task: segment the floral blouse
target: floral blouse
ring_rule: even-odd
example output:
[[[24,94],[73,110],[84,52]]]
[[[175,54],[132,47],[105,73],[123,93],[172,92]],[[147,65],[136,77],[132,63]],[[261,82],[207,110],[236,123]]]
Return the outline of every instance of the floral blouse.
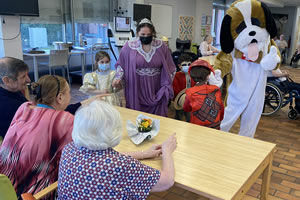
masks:
[[[103,150],[92,150],[82,147],[78,147],[72,142],[65,146],[60,160],[58,186],[58,200],[67,199],[101,199],[105,200],[126,199],[143,200],[147,198],[151,189],[158,181],[160,177],[160,171],[152,168],[143,164],[137,160],[129,156],[125,156],[110,148]]]

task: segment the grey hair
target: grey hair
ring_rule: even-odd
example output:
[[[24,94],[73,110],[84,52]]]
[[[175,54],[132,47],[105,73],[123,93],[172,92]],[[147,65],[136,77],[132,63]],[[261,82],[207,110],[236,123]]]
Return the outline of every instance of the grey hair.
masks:
[[[111,105],[105,102],[101,101],[94,101],[87,105],[82,107],[77,111],[75,115],[73,129],[72,134],[72,138],[76,146],[81,147],[85,147],[91,150],[102,150],[113,147],[117,146],[120,142],[122,137],[122,120],[119,112]]]
[[[204,41],[208,41],[206,40],[210,37],[212,37],[212,36],[208,34],[209,35],[205,35],[204,40]]]
[[[5,77],[8,77],[14,80],[17,80],[17,78],[20,72],[28,71],[29,69],[28,65],[21,60],[16,58],[10,57],[5,57],[0,59],[0,84],[4,84],[3,83],[2,79]]]

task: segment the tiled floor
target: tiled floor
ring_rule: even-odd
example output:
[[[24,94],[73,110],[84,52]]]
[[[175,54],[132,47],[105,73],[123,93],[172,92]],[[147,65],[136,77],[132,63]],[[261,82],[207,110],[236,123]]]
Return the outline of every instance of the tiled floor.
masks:
[[[272,116],[262,116],[255,135],[255,138],[277,144],[277,149],[275,153],[273,164],[273,172],[271,180],[271,185],[269,197],[270,200],[278,200],[282,199],[287,200],[300,200],[300,116],[295,120],[291,120],[287,118],[288,109],[288,105]],[[169,200],[201,200],[205,198],[175,186],[165,192],[151,194],[148,199],[151,200],[160,200],[164,199]],[[254,200],[259,198],[261,185],[261,179],[258,179],[243,199],[246,200]],[[86,98],[78,90],[79,85],[73,84],[72,87],[72,103]],[[300,68],[296,69],[286,68],[282,68],[289,71],[295,81],[300,83]],[[237,133],[239,126],[237,122],[230,132]],[[170,108],[170,116],[174,117],[174,111]]]

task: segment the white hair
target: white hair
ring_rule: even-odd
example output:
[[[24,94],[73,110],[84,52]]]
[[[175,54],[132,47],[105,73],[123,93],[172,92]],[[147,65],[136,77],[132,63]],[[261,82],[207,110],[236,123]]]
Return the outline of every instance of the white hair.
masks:
[[[108,148],[117,146],[120,142],[122,137],[122,120],[119,112],[111,105],[103,101],[93,101],[93,102],[79,109],[75,114],[73,130],[72,134],[72,138],[76,146],[81,147],[85,147],[92,150],[103,150]]]

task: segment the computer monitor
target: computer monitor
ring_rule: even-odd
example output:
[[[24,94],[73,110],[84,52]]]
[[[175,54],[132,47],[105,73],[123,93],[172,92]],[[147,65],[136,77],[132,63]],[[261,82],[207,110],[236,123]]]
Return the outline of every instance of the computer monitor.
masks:
[[[1,1],[0,10],[0,15],[8,15],[27,16],[39,16],[39,9],[38,0],[5,0]]]
[[[137,22],[143,19],[144,18],[149,18],[147,19],[151,20],[151,5],[139,4],[134,4],[133,7],[133,21],[136,21]]]
[[[118,32],[130,32],[131,28],[131,18],[129,17],[115,17],[115,31]]]

